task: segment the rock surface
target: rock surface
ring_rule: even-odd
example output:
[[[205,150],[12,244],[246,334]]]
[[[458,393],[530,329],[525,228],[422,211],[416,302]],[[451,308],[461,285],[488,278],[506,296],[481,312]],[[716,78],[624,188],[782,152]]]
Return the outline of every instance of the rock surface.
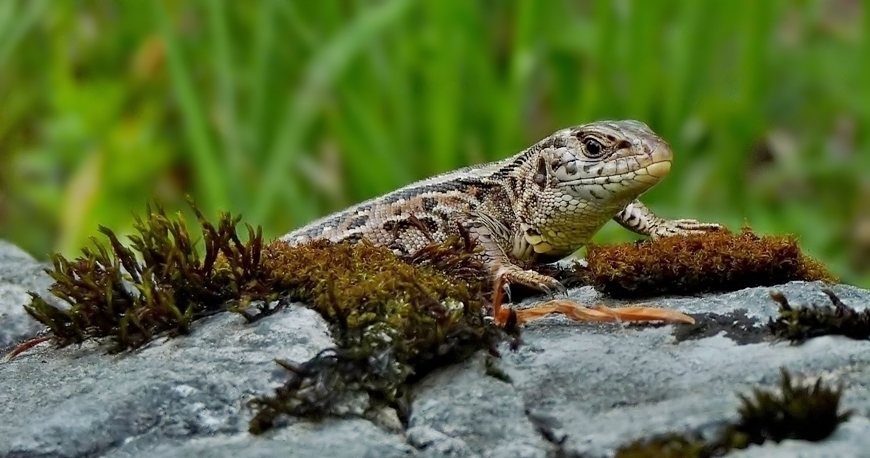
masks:
[[[48,297],[48,289],[52,282],[50,278],[44,271],[47,265],[39,263],[32,257],[19,248],[7,242],[0,240],[0,349],[6,348],[14,342],[20,341],[33,335],[41,329],[41,325],[29,317],[21,305],[30,303],[29,291],[35,291],[44,297]],[[54,303],[60,302],[50,298]]]
[[[510,383],[485,374],[484,355],[431,373],[416,385],[407,428],[389,421],[372,422],[361,418],[335,419],[317,422],[295,420],[260,437],[245,433],[251,414],[243,404],[254,395],[269,393],[285,379],[282,371],[272,362],[276,357],[301,362],[333,344],[325,322],[315,313],[297,305],[251,325],[228,313],[198,321],[189,337],[157,341],[136,352],[112,356],[93,343],[58,350],[45,343],[0,366],[0,457],[57,456],[154,457],[321,457],[472,457],[611,456],[616,447],[634,439],[671,431],[713,434],[722,423],[736,417],[738,395],[760,385],[777,385],[780,366],[808,377],[821,377],[846,387],[843,404],[856,414],[823,443],[793,441],[757,446],[728,455],[736,457],[856,457],[870,454],[870,342],[823,336],[798,347],[764,338],[763,323],[777,313],[777,306],[768,296],[769,288],[755,288],[719,295],[657,299],[649,302],[700,316],[696,339],[677,341],[674,333],[688,328],[675,326],[580,325],[555,316],[526,326],[523,345],[516,353],[504,348],[497,364],[510,378]],[[28,289],[44,294],[50,281],[33,259],[10,245],[0,243],[0,340],[7,343],[31,335],[38,327],[28,322],[26,332],[20,323],[27,318],[19,313]],[[827,303],[819,284],[797,282],[778,287],[793,304]],[[870,291],[838,285],[833,289],[846,304],[862,310],[870,301]],[[573,298],[585,303],[609,302],[587,287],[570,291]]]

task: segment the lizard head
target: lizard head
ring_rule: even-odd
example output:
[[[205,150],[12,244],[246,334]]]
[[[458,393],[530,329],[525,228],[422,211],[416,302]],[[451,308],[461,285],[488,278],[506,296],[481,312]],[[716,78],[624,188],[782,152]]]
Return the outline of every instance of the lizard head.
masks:
[[[515,246],[512,254],[519,259],[528,259],[533,256],[557,259],[579,249],[608,221],[632,201],[663,179],[671,169],[672,152],[668,144],[640,121],[621,121],[601,121],[563,129],[548,137],[519,155],[514,161],[519,166],[512,171],[514,180],[523,180],[523,184],[519,185],[507,178],[508,189],[515,189],[519,191],[513,200],[516,214],[522,216],[523,237]]]
[[[539,175],[546,179],[544,184],[558,188],[564,193],[592,202],[609,202],[615,200],[633,199],[659,182],[669,173],[673,156],[669,145],[642,122],[630,120],[618,121],[601,121],[560,130],[550,137],[550,145],[543,150],[545,161],[539,165]],[[540,176],[536,176],[538,182],[542,181]]]

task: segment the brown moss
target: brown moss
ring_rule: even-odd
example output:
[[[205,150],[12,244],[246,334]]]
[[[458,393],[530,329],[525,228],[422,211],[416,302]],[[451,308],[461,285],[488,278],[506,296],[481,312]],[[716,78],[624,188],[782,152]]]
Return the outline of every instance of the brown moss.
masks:
[[[832,305],[809,305],[798,307],[792,307],[782,293],[778,291],[771,292],[771,296],[780,306],[779,316],[776,320],[770,319],[767,325],[768,329],[777,337],[789,340],[795,343],[802,343],[811,338],[826,335],[842,335],[853,339],[864,340],[870,338],[870,309],[859,312],[843,303],[830,289],[822,289],[830,300]]]
[[[305,302],[332,321],[342,315],[351,327],[360,327],[381,317],[391,316],[406,319],[413,308],[430,307],[435,315],[448,315],[448,308],[442,303],[443,299],[458,298],[475,308],[481,308],[484,290],[488,285],[481,262],[461,245],[459,239],[453,239],[442,245],[433,245],[404,260],[396,256],[387,248],[375,246],[364,240],[358,243],[336,243],[320,240],[300,246],[293,246],[281,241],[272,242],[264,253],[265,268],[273,274],[275,287],[289,295],[294,300]]]
[[[104,227],[98,229],[108,238],[108,245],[93,237],[93,248],[82,249],[82,256],[71,261],[58,254],[52,255],[53,268],[46,271],[55,280],[50,292],[70,304],[70,308],[56,308],[32,292],[32,303],[24,307],[32,317],[49,327],[56,343],[63,346],[93,338],[109,337],[113,344],[109,351],[120,351],[141,346],[159,334],[175,335],[188,333],[190,324],[196,319],[222,310],[228,300],[244,297],[266,297],[271,294],[260,266],[262,233],[248,226],[249,240],[243,244],[234,230],[240,219],[229,214],[220,214],[217,226],[211,225],[191,203],[201,226],[204,256],[200,256],[182,216],[169,217],[161,206],[148,206],[145,219],[136,218],[134,227],[138,235],[130,236],[131,248],[124,246],[112,231]]]
[[[652,241],[604,246],[590,246],[587,251],[588,268],[578,267],[575,271],[580,281],[614,297],[637,298],[668,294],[692,294],[738,290],[746,287],[775,285],[797,280],[835,282],[836,278],[821,264],[802,253],[794,236],[757,236],[745,227],[740,234],[718,231],[695,235],[670,237]]]
[[[271,396],[256,397],[248,404],[257,411],[250,425],[251,433],[260,433],[271,427],[280,415],[326,416],[347,393],[366,392],[373,403],[390,405],[403,414],[407,383],[421,376],[433,368],[465,357],[482,348],[492,348],[502,335],[502,331],[485,320],[485,293],[489,283],[475,247],[468,239],[454,238],[443,244],[432,245],[405,259],[398,258],[387,249],[364,242],[354,244],[317,241],[294,248],[280,241],[270,245],[265,253],[266,264],[274,274],[277,287],[287,292],[289,298],[309,304],[332,323],[337,346],[302,364],[280,363],[289,373],[289,380]]]

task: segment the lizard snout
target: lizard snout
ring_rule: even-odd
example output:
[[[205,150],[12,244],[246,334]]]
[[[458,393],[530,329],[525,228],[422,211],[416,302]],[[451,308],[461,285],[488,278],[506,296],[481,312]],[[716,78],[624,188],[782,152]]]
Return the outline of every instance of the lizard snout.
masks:
[[[636,173],[635,180],[651,184],[655,184],[667,176],[671,168],[673,158],[673,154],[669,145],[664,141],[657,137],[642,138],[643,147],[648,153],[647,157],[648,161],[646,165]]]

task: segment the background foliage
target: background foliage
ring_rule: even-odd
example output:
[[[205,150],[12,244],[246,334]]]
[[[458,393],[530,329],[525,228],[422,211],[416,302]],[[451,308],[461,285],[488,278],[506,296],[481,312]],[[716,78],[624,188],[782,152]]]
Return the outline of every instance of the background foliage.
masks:
[[[74,255],[100,223],[122,233],[132,231],[132,214],[156,196],[170,208],[184,208],[183,196],[189,192],[209,216],[221,208],[239,212],[273,238],[321,214],[441,171],[510,155],[560,127],[603,118],[643,119],[671,143],[678,156],[671,176],[644,199],[662,215],[720,221],[735,229],[748,222],[762,233],[796,233],[807,250],[827,263],[848,282],[870,286],[870,40],[870,9],[860,0],[680,1],[445,0],[194,2],[151,2],[8,0],[0,2],[0,235],[44,258],[51,249]],[[597,236],[599,241],[630,240],[632,236],[611,223]]]

